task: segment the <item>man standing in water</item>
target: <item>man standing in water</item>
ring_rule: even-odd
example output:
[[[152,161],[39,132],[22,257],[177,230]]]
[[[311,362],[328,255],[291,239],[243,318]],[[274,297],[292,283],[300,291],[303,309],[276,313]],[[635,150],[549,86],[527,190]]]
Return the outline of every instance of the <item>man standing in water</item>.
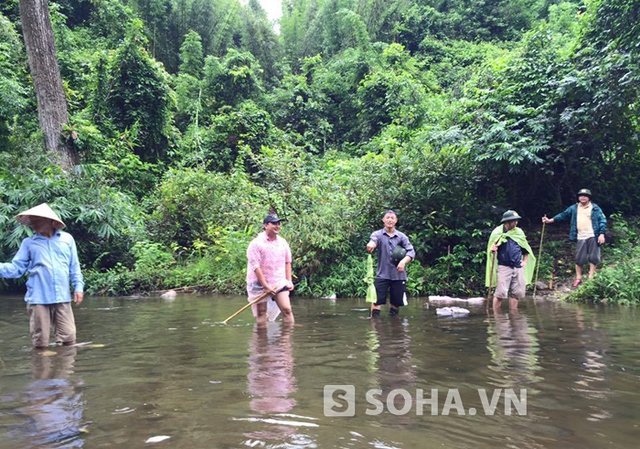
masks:
[[[278,235],[281,229],[281,222],[286,220],[271,214],[265,217],[263,221],[263,230],[249,245],[247,251],[247,290],[250,302],[265,292],[270,293],[265,299],[252,306],[253,313],[258,324],[265,324],[268,318],[267,313],[268,300],[274,300],[283,316],[283,323],[294,324],[294,317],[291,307],[289,294],[294,288],[292,281],[292,258],[290,248],[286,240]]]
[[[535,265],[535,258],[524,233],[517,225],[521,217],[513,210],[507,210],[503,215],[500,225],[492,231],[487,248],[486,287],[496,286],[493,298],[493,310],[498,313],[505,298],[509,298],[509,308],[515,311],[518,307],[518,300],[525,297],[526,287],[531,282]],[[497,269],[497,282],[496,279],[496,267]]]
[[[377,301],[372,305],[371,318],[379,317],[382,305],[387,303],[387,294],[390,298],[390,306],[389,315],[394,316],[399,315],[399,307],[407,305],[406,288],[407,274],[405,265],[415,258],[415,251],[407,236],[396,229],[398,219],[395,211],[387,210],[383,215],[382,221],[385,227],[370,234],[370,240],[366,246],[366,250],[370,253],[377,249],[377,269],[374,283],[377,295]]]
[[[31,227],[36,233],[23,240],[19,249],[11,262],[0,264],[0,277],[9,278],[18,278],[28,273],[25,298],[29,315],[31,340],[34,348],[43,348],[48,346],[52,328],[55,334],[56,343],[63,345],[74,345],[76,341],[76,328],[71,303],[70,284],[74,287],[73,301],[77,306],[82,302],[84,282],[79,263],[75,241],[71,235],[60,230],[66,226],[46,202],[19,214],[16,218],[20,223]]]
[[[576,241],[575,266],[576,276],[573,285],[574,289],[582,283],[582,266],[589,262],[589,278],[594,277],[596,266],[601,260],[600,246],[605,243],[606,223],[606,217],[599,206],[591,202],[591,190],[582,188],[577,194],[578,202],[570,206],[564,211],[551,218],[543,217],[541,222],[548,223],[570,219],[571,226],[569,240]]]

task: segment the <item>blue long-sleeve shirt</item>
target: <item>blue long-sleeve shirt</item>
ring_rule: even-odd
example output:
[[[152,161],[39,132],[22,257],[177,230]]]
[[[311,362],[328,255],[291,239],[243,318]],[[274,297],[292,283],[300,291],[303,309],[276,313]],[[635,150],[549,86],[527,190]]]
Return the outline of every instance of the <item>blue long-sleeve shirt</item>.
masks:
[[[570,218],[570,230],[569,241],[577,241],[577,210],[578,204],[576,203],[567,208],[566,210],[552,217],[554,221],[562,221]],[[591,215],[591,219],[592,225],[596,239],[601,234],[606,234],[606,218],[600,207],[594,203],[591,203],[593,207]]]
[[[75,292],[83,292],[84,282],[79,263],[75,241],[70,234],[56,229],[55,233],[50,239],[38,233],[23,240],[19,249],[11,262],[0,264],[0,277],[9,278],[18,278],[27,273],[29,278],[26,283],[27,291],[25,297],[25,301],[30,304],[42,305],[71,302],[70,284],[72,284]]]

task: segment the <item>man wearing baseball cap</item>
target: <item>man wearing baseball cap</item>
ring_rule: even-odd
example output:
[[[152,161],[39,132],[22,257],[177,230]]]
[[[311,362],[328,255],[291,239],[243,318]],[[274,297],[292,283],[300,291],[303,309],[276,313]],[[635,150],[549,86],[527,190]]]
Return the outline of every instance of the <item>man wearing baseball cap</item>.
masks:
[[[281,222],[286,221],[275,214],[268,214],[263,221],[263,231],[254,239],[250,243],[247,250],[247,289],[249,303],[266,292],[270,293],[265,299],[252,306],[253,313],[258,324],[264,324],[268,320],[274,320],[281,311],[283,315],[283,322],[287,324],[294,324],[294,317],[290,303],[289,292],[295,288],[292,282],[292,259],[290,247],[285,239],[279,236],[281,228]],[[277,308],[272,307],[274,300]]]
[[[591,201],[592,194],[589,189],[583,188],[578,191],[577,196],[578,202],[570,206],[564,211],[551,218],[543,217],[541,222],[548,223],[570,219],[570,228],[569,241],[576,241],[575,266],[576,276],[572,287],[576,288],[582,283],[583,273],[582,266],[589,262],[589,278],[594,277],[596,266],[601,260],[600,246],[605,243],[606,223],[606,218],[600,207]]]
[[[9,278],[19,278],[26,273],[28,277],[26,284],[27,291],[25,296],[30,320],[30,331],[32,343],[35,348],[43,348],[48,346],[51,332],[54,331],[56,344],[71,345],[76,344],[76,327],[71,302],[70,284],[74,287],[73,301],[77,306],[82,302],[84,282],[79,263],[75,241],[69,233],[61,231],[65,224],[46,202],[15,216],[19,223],[30,226],[35,232],[32,236],[24,239],[18,251],[11,262],[0,264],[0,277]]]

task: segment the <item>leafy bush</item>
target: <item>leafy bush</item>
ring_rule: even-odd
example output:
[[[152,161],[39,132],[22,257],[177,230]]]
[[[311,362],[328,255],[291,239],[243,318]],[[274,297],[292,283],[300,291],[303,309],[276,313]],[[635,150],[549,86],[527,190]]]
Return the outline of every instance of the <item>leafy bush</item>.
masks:
[[[56,211],[67,226],[65,230],[72,234],[76,241],[80,260],[83,267],[98,270],[106,270],[120,263],[127,265],[131,260],[129,249],[134,241],[138,240],[144,231],[143,222],[144,214],[135,201],[129,195],[111,187],[99,172],[87,172],[79,170],[74,174],[65,174],[56,166],[50,166],[46,160],[32,157],[31,162],[34,171],[17,169],[0,179],[0,253],[5,261],[14,255],[24,238],[32,234],[30,228],[20,225],[14,218],[17,213],[46,202]]]
[[[608,266],[599,271],[594,278],[588,280],[576,291],[570,294],[566,299],[570,301],[575,301],[599,303],[609,303],[625,305],[632,304],[640,304],[640,259],[636,258],[611,266]]]
[[[194,124],[188,130],[184,143],[191,151],[185,153],[185,165],[194,166],[204,164],[210,171],[221,171],[228,172],[241,161],[244,150],[256,153],[260,151],[261,146],[268,145],[271,140],[270,135],[273,126],[267,112],[259,108],[251,101],[246,101],[234,107],[225,106],[220,109],[216,115],[212,116],[210,125],[205,127],[198,127]]]
[[[640,258],[628,256],[634,254],[640,240],[640,229],[636,218],[630,225],[620,214],[612,214],[611,219],[612,223],[609,237],[613,240],[613,244],[605,248],[609,259],[606,266],[597,272],[593,279],[589,279],[577,290],[568,296],[566,300],[598,303],[635,304],[640,304]]]
[[[367,286],[364,281],[366,273],[366,256],[349,255],[338,261],[326,267],[322,271],[322,275],[301,276],[296,281],[296,293],[304,296],[321,297],[327,297],[334,294],[340,297],[365,297]]]
[[[246,248],[255,234],[254,230],[237,231],[219,228],[210,230],[214,243],[207,245],[200,245],[201,242],[196,242],[195,246],[198,250],[182,260],[176,260],[181,256],[159,243],[145,241],[136,243],[132,249],[135,260],[132,268],[119,264],[113,268],[101,273],[90,269],[86,275],[88,293],[103,295],[128,295],[154,291],[188,287],[210,291],[228,293],[242,293],[245,289]]]
[[[102,271],[94,269],[89,269],[84,272],[85,284],[85,293],[100,296],[113,296],[126,295],[133,292],[135,284],[134,277],[134,273],[122,264],[118,263],[115,267]]]
[[[148,202],[152,210],[150,221],[152,240],[161,242],[167,245],[176,244],[183,255],[188,256],[195,250],[194,243],[200,241],[209,244],[215,241],[216,236],[209,232],[211,228],[228,228],[234,230],[240,230],[251,228],[262,221],[269,209],[269,203],[266,191],[250,182],[249,178],[244,172],[234,171],[230,174],[210,173],[200,169],[170,169]]]

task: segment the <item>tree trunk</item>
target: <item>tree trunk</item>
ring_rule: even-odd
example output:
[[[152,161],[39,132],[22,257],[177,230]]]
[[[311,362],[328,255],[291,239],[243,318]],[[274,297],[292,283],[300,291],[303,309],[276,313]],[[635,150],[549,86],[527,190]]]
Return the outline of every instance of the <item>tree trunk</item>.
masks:
[[[47,0],[19,0],[19,8],[25,45],[37,100],[39,123],[44,136],[46,149],[53,157],[54,162],[62,167],[64,171],[68,171],[77,163],[75,152],[65,146],[61,136],[63,125],[68,123],[68,114],[67,105],[56,54],[55,43]]]

